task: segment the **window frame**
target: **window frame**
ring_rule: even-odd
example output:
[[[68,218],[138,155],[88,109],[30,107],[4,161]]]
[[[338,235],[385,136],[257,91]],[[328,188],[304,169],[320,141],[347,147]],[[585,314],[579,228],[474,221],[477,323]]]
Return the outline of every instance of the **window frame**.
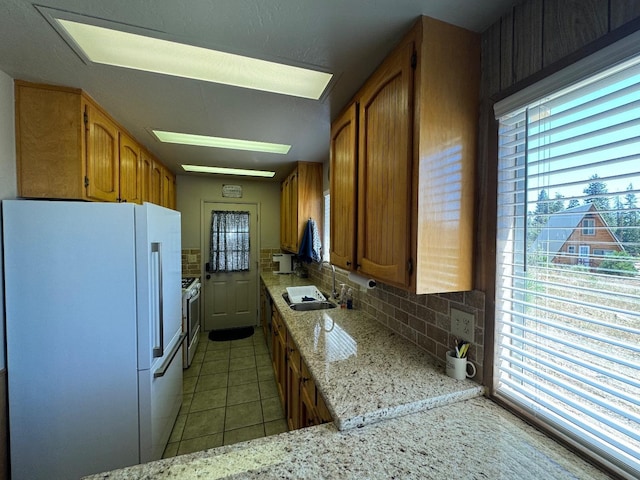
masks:
[[[586,236],[595,236],[596,232],[595,230],[596,228],[595,223],[596,225],[595,219],[593,218],[584,218],[582,222],[582,234]]]
[[[495,104],[494,109],[497,118],[511,110],[514,104],[519,105],[527,104],[542,95],[540,91],[548,93],[576,81],[597,73],[631,56],[640,54],[640,49],[637,42],[640,42],[640,31],[609,48],[606,48],[560,72],[547,77],[537,84],[531,86]],[[496,372],[493,367],[494,357],[498,350],[495,344],[486,349],[485,365],[491,365],[486,369],[490,390],[489,395],[500,404],[530,420],[548,433],[579,450],[585,450],[569,437],[551,426],[539,423],[535,417],[511,403],[495,395],[495,385],[497,381]],[[600,457],[592,458],[592,459],[609,470],[625,476],[629,473],[623,470],[616,465]],[[495,300],[492,298],[486,310],[488,315],[497,313],[496,303],[490,303]],[[497,332],[491,331],[484,343],[493,342],[498,335]],[[494,261],[491,272],[495,281],[499,274]],[[494,284],[487,292],[495,295],[498,287]],[[498,154],[496,149],[495,153],[496,163]],[[495,124],[497,137],[497,121]],[[498,224],[501,218],[496,218]],[[501,255],[496,250],[496,256]],[[497,327],[497,322],[492,326]]]

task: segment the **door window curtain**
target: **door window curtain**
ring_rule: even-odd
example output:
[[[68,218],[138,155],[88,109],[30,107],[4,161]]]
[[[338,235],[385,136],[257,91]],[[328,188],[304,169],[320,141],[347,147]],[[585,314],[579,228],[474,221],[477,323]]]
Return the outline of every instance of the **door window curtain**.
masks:
[[[493,395],[615,471],[637,479],[640,475],[640,208],[640,57],[498,116],[499,124],[499,145],[497,234],[494,380]]]
[[[212,273],[239,272],[249,270],[250,245],[249,230],[249,212],[243,211],[213,211],[211,223],[210,255],[207,272]]]

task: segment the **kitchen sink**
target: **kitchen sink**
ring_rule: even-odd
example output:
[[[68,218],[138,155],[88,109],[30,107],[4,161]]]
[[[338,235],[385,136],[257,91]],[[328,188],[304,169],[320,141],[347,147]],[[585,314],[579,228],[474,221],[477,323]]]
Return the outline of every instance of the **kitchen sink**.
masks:
[[[336,308],[336,304],[328,300],[316,301],[307,301],[296,303],[291,303],[288,293],[283,293],[283,298],[287,303],[292,310],[297,311],[309,311]]]

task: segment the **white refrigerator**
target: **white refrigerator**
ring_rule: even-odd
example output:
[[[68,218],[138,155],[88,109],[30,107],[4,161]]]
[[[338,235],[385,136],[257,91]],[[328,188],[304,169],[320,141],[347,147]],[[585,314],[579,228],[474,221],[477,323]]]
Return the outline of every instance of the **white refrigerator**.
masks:
[[[182,402],[181,245],[180,216],[178,212],[151,204],[142,205],[35,200],[7,200],[2,202],[6,309],[7,366],[9,400],[10,455],[12,479],[69,479],[161,458]]]

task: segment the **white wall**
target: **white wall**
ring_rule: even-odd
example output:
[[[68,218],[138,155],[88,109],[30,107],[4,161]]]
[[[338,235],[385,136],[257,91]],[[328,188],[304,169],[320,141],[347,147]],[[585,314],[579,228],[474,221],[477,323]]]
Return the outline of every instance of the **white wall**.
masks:
[[[280,183],[272,182],[216,177],[178,175],[176,180],[177,202],[177,209],[182,213],[182,248],[200,248],[201,238],[201,206],[203,201],[234,203],[255,203],[259,205],[260,227],[260,248],[279,248],[280,242]],[[235,199],[222,197],[222,188],[223,184],[241,185],[243,193],[242,198]]]
[[[14,98],[13,79],[0,70],[0,202],[4,199],[15,198],[17,194],[16,185],[15,144],[14,111]],[[0,294],[0,306],[1,326],[0,333],[0,369],[5,369],[5,365],[4,310],[4,295]],[[3,280],[4,276],[2,260],[2,245],[0,241],[0,293],[4,291]],[[0,239],[2,236],[2,225],[0,221]]]

